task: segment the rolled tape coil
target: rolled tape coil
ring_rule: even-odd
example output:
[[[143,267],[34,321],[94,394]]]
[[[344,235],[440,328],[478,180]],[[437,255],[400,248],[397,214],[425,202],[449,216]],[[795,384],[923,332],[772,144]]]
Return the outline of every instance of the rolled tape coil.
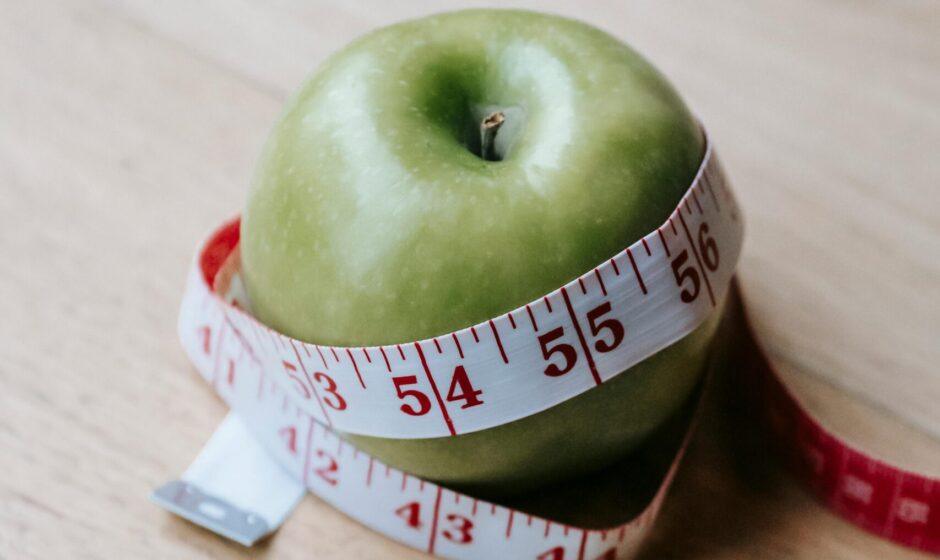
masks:
[[[603,530],[574,527],[467,496],[384,465],[341,439],[333,430],[395,439],[450,436],[494,427],[539,412],[589,390],[687,335],[719,308],[730,289],[743,238],[741,216],[710,143],[694,181],[666,223],[608,261],[539,300],[472,327],[430,339],[381,347],[329,347],[305,343],[275,332],[252,317],[239,274],[237,218],[221,226],[203,245],[191,270],[178,324],[183,346],[198,371],[233,410],[182,479],[159,487],[152,498],[169,510],[248,546],[277,528],[308,489],[366,526],[414,548],[449,558],[524,558],[555,560],[629,557],[638,549],[657,514],[692,432],[693,419],[655,494],[642,512],[629,522]],[[759,396],[777,439],[785,444],[794,469],[833,510],[860,526],[904,545],[940,552],[940,483],[873,459],[830,434],[802,408],[776,376],[754,343],[745,357],[754,394]]]

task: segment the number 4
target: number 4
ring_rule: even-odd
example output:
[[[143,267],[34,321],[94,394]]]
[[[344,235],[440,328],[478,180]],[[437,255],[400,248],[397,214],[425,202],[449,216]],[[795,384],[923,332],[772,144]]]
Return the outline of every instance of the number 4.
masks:
[[[420,502],[411,502],[395,510],[395,514],[404,520],[409,528],[418,529],[422,526],[420,519]]]
[[[474,389],[463,365],[458,365],[455,371],[448,391],[447,398],[448,403],[462,400],[466,402],[460,408],[465,409],[482,404],[484,403],[479,397],[483,391],[478,389]]]
[[[399,399],[412,398],[414,403],[406,402],[399,406],[401,411],[412,416],[421,416],[428,413],[432,407],[431,399],[423,392],[416,388],[405,388],[419,383],[416,375],[405,375],[392,378]],[[465,369],[462,365],[458,365],[454,371],[447,395],[447,402],[464,401],[460,409],[464,409],[479,405],[485,402],[479,397],[484,391],[474,388]]]
[[[537,556],[537,560],[564,560],[565,556],[565,549],[561,546],[557,546],[552,548]]]

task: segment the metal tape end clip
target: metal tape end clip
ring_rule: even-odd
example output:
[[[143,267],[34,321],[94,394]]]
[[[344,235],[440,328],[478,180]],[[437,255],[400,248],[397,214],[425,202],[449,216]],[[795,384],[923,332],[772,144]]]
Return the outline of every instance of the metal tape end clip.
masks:
[[[153,502],[171,512],[191,522],[248,547],[272,532],[263,518],[258,514],[240,509],[223,500],[204,492],[191,483],[179,480],[175,480],[166,483],[155,490],[150,497]]]

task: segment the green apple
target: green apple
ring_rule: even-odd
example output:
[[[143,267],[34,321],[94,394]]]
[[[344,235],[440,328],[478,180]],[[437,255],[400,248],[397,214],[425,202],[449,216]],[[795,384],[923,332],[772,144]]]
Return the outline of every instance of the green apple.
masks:
[[[264,148],[241,225],[244,276],[256,317],[278,331],[317,344],[362,346],[398,343],[443,334],[494,317],[546,294],[612,256],[663,223],[690,185],[705,150],[698,124],[665,78],[638,54],[613,37],[586,24],[559,17],[523,11],[473,10],[437,15],[384,28],[360,38],[325,62],[289,103]],[[519,490],[605,466],[630,451],[686,401],[699,376],[716,322],[712,320],[687,338],[634,367],[632,371],[552,409],[499,427],[451,438],[408,440],[348,436],[359,447],[392,465],[424,477],[490,495]]]

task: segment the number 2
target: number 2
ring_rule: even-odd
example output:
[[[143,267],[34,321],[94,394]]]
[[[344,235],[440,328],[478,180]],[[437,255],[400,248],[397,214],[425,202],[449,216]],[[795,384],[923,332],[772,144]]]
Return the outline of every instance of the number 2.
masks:
[[[321,459],[326,459],[327,461],[325,465],[314,468],[314,473],[331,486],[335,486],[338,484],[338,480],[335,475],[338,473],[339,467],[337,460],[324,450],[318,449],[316,452],[316,456]]]

